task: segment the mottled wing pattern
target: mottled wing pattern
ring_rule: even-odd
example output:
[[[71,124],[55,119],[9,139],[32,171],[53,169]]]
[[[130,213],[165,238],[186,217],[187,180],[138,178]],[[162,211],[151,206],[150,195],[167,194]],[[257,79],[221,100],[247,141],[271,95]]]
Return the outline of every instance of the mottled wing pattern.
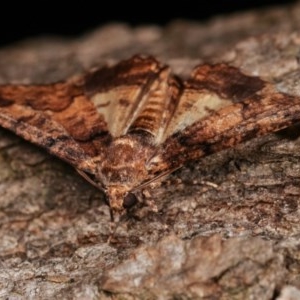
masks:
[[[96,71],[69,81],[47,85],[0,85],[0,125],[15,132],[23,138],[47,149],[51,153],[70,163],[76,167],[81,165],[81,161],[86,161],[98,155],[113,137],[117,137],[129,131],[139,130],[147,127],[148,131],[159,131],[159,121],[155,116],[145,125],[146,119],[142,116],[154,109],[156,93],[167,93],[165,79],[169,73],[168,68],[161,66],[154,58],[137,56],[111,67],[104,67]],[[158,108],[163,110],[164,103],[160,103]],[[148,94],[153,101],[149,100]]]
[[[30,141],[47,149],[52,153],[58,156],[76,166],[81,160],[85,159],[87,155],[80,145],[81,141],[84,143],[86,133],[81,135],[82,129],[90,129],[94,120],[92,118],[99,120],[91,111],[87,112],[85,107],[85,112],[86,116],[72,118],[81,107],[86,105],[82,102],[86,102],[80,90],[66,83],[57,83],[59,84],[34,86],[10,85],[0,87],[0,123],[2,127],[12,130],[25,139]],[[104,129],[99,125],[100,130]]]
[[[154,157],[150,159],[147,166],[150,178],[156,177],[174,170],[188,162],[209,154],[234,146],[239,143],[249,139],[279,130],[300,120],[300,98],[278,92],[273,85],[264,81],[257,77],[248,76],[242,73],[236,68],[223,64],[201,65],[196,68],[189,79],[184,84],[184,88],[173,116],[165,132],[164,141]]]

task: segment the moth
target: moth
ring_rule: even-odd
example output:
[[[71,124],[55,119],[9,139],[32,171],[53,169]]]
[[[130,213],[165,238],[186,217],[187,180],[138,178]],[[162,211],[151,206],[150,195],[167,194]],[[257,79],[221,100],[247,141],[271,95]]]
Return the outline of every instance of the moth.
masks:
[[[277,131],[300,120],[300,97],[278,92],[273,84],[256,77],[246,75],[236,68],[223,63],[217,64],[203,64],[196,67],[189,78],[185,80],[173,74],[170,68],[150,56],[135,56],[111,66],[102,67],[89,73],[60,82],[46,85],[0,85],[0,125],[14,132],[25,139],[46,149],[52,154],[71,164],[89,181],[105,192],[112,216],[116,222],[136,200],[135,193],[152,182],[158,180],[189,162],[258,136]]]

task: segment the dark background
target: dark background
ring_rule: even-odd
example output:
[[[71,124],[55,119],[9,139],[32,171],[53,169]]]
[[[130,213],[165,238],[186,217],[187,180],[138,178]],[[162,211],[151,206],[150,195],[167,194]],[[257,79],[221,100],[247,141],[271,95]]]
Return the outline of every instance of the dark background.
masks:
[[[103,24],[114,21],[125,22],[133,26],[144,24],[154,23],[160,25],[164,25],[174,19],[186,19],[198,21],[202,21],[220,14],[225,14],[277,5],[297,2],[292,0],[263,0],[259,1],[253,0],[210,0],[206,1],[194,0],[182,0],[176,4],[171,1],[162,1],[158,2],[149,0],[140,0],[138,6],[133,4],[128,1],[107,1],[95,1],[91,3],[88,1],[80,1],[71,3],[50,1],[39,1],[39,4],[27,3],[24,0],[19,3],[11,2],[1,3],[0,8],[0,46],[6,45],[25,38],[42,35],[57,35],[74,36],[83,33]]]

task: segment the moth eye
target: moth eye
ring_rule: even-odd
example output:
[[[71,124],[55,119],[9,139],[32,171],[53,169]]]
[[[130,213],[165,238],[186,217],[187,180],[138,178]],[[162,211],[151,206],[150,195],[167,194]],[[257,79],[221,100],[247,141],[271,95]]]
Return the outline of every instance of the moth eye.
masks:
[[[136,196],[132,193],[128,193],[124,198],[123,203],[123,207],[127,209],[132,207],[133,206],[137,203],[137,199]]]

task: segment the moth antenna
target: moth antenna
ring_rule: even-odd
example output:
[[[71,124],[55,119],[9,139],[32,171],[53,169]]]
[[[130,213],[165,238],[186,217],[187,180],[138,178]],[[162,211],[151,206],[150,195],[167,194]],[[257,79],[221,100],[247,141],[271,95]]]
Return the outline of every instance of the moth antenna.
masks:
[[[172,173],[181,168],[183,166],[180,166],[173,169],[169,170],[168,170],[165,172],[154,178],[150,180],[145,182],[133,189],[132,190],[131,192],[134,193],[142,189],[143,189],[148,186],[152,183],[156,181],[160,181],[164,180],[162,178],[167,176]]]

